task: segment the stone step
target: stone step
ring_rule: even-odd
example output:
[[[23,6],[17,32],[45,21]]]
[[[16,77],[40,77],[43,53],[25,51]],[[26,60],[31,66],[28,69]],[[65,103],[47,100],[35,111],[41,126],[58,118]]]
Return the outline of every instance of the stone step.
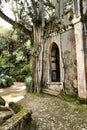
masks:
[[[0,114],[0,125],[4,123],[5,121],[6,123],[6,119],[7,120],[13,116],[13,113],[9,110],[6,111],[4,108],[3,112],[1,109]],[[5,111],[4,112],[4,110],[5,110]]]
[[[54,90],[48,89],[43,89],[43,93],[46,94],[54,96],[58,96],[59,92]]]

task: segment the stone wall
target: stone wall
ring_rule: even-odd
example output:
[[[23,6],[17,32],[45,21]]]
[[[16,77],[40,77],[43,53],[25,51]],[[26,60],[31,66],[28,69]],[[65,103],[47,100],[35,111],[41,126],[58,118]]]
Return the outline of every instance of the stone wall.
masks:
[[[50,66],[50,62],[51,48],[54,42],[55,44],[56,42],[56,46],[57,45],[59,49],[60,63],[60,82],[63,82],[63,65],[61,51],[60,38],[60,34],[53,34],[48,38],[47,38],[44,44],[44,50],[43,63],[44,63],[43,66],[43,80],[46,84],[50,82],[51,82],[51,77]]]
[[[62,53],[64,65],[64,80],[65,88],[67,93],[75,93],[76,89],[75,91],[74,85],[74,81],[77,80],[77,73],[76,58],[76,51],[75,44],[74,31],[75,30],[72,29],[68,30],[62,33],[61,36],[61,43]]]
[[[28,110],[21,110],[20,112],[16,114],[5,122],[5,123],[0,126],[0,130],[30,130],[31,128],[31,123],[32,119],[31,116],[31,112]]]
[[[83,0],[83,14],[85,14],[87,10],[87,1],[85,0]]]
[[[86,89],[86,82],[85,67],[85,58],[84,51],[83,42],[84,44],[83,37],[83,27],[82,22],[78,22],[74,24],[74,30],[75,36],[76,46],[77,60],[77,65],[78,79],[78,97],[81,98],[86,99],[87,97],[87,95],[86,92],[87,94]]]
[[[43,68],[44,79],[45,83],[47,83],[49,87],[49,83],[50,85],[52,81],[51,81],[50,64],[50,53],[51,47],[53,43],[56,43],[59,49],[60,57],[60,81],[62,84],[63,82],[67,93],[71,94],[75,93],[73,94],[77,93],[77,68],[76,53],[75,40],[74,33],[74,29],[70,29],[68,30],[63,32],[63,33],[56,34],[53,36],[52,34],[48,39],[47,37],[46,41],[44,45],[44,64]],[[59,86],[57,87],[61,90],[59,87]],[[52,89],[52,84],[51,87]]]
[[[87,98],[87,15],[87,0],[79,1],[81,0],[74,0],[73,2],[72,0],[73,8],[71,5],[71,11],[66,14],[66,13],[64,14],[62,20],[60,16],[62,12],[62,9],[60,10],[63,4],[61,5],[59,0],[57,3],[55,9],[56,7],[56,15],[58,19],[60,19],[57,26],[57,22],[55,26],[59,27],[58,30],[56,30],[51,27],[50,27],[52,31],[49,32],[49,35],[46,36],[45,42],[43,45],[44,54],[43,65],[43,78],[45,83],[48,83],[53,90],[53,85],[58,85],[49,82],[53,82],[52,81],[51,79],[52,76],[50,64],[51,59],[50,52],[52,44],[54,43],[58,46],[60,55],[60,82],[64,83],[65,88],[66,92],[70,94],[74,94],[78,95],[78,97],[85,99]],[[82,11],[84,17],[82,17]],[[86,23],[82,23],[83,20]],[[63,1],[61,0],[62,3]],[[83,9],[82,7],[83,5]],[[73,13],[72,11],[73,9]],[[85,31],[85,35],[84,33]]]
[[[84,57],[83,42],[83,38],[82,25],[79,21],[79,23],[73,25],[75,26],[71,28],[69,28],[58,33],[50,34],[50,35],[46,40],[43,47],[44,52],[43,65],[43,80],[47,86],[47,88],[50,83],[51,85],[52,79],[51,81],[50,61],[51,53],[50,55],[52,45],[54,42],[58,46],[60,55],[60,82],[64,83],[63,86],[65,87],[65,91],[69,94],[75,94],[82,98],[86,98],[86,92],[87,74],[87,58],[85,58],[86,57],[87,49],[87,44],[84,49],[85,49],[85,57]],[[85,72],[86,69],[86,73]],[[86,74],[86,76],[84,75]]]
[[[84,28],[83,32],[84,31],[83,35],[84,33],[84,52],[85,58],[85,62],[86,66],[85,64],[86,68],[86,85],[87,83],[87,22],[86,20],[83,24],[83,30]]]

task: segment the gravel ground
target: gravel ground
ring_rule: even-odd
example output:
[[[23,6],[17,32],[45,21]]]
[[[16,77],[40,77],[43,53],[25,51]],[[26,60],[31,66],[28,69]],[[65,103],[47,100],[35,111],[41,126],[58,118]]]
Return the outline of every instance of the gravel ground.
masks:
[[[26,94],[25,86],[24,83],[20,82],[15,82],[11,87],[5,88],[0,88],[0,97],[1,95],[4,100],[5,98],[6,104],[8,107],[8,103],[14,101],[12,102],[17,102],[22,99],[23,99],[25,94]]]
[[[59,98],[51,96],[46,95],[38,96],[37,96],[33,94],[27,94],[24,99],[23,98],[20,102],[25,108],[30,110],[31,108],[32,112],[32,116],[33,120],[36,125],[35,128],[31,129],[38,130],[87,130],[87,113],[86,109],[85,111],[78,109],[77,110],[77,105],[74,105],[63,100]]]

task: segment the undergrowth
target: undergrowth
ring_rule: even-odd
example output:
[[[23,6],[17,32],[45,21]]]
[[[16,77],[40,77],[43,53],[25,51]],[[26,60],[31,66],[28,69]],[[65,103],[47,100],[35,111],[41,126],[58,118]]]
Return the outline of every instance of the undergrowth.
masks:
[[[60,98],[70,103],[72,103],[73,106],[74,104],[75,110],[82,111],[87,111],[87,104],[81,104],[79,101],[77,96],[73,95],[64,94],[62,91],[58,96]]]
[[[69,95],[62,92],[58,95],[58,96],[68,102],[73,102],[77,101],[77,97],[74,95]]]
[[[42,97],[42,94],[40,93],[32,93],[33,96]]]

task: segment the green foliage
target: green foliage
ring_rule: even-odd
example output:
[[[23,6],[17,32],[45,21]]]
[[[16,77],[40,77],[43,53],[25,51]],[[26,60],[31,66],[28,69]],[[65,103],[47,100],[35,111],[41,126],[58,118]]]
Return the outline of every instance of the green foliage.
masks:
[[[29,72],[29,76],[31,74],[32,64],[30,62],[29,64],[25,64],[21,70],[21,73],[27,75],[28,75]]]
[[[65,15],[69,13],[69,12],[73,12],[72,9],[72,2],[74,1],[70,0],[65,0],[64,3],[64,14],[62,15]]]
[[[1,74],[0,77],[0,88],[5,88],[11,86],[13,84],[14,80],[12,77],[4,74]]]
[[[21,43],[20,42],[20,41],[16,43],[16,41],[13,41],[15,40],[9,38],[9,37],[8,35],[8,39],[3,37],[0,37],[0,74],[8,75],[10,78],[10,76],[14,78],[17,81],[24,81],[25,79],[25,77],[29,76],[31,73],[31,63],[29,62],[30,60],[30,44],[31,44],[29,40],[27,42],[26,39],[23,43],[23,38],[22,40],[20,36],[19,36],[17,35],[21,35],[20,31],[16,30],[14,35],[12,36],[19,40],[18,36],[19,37],[20,37]],[[6,83],[7,85],[7,80],[6,82],[5,78],[1,78],[0,81],[1,84],[4,84],[1,86],[7,86]],[[11,35],[11,33],[7,34],[10,35]]]
[[[83,111],[87,111],[87,105],[82,106],[84,105],[77,105],[76,110]]]
[[[9,54],[8,51],[4,50],[3,51],[1,56],[0,54],[0,66],[2,66],[6,64],[9,58]]]
[[[24,61],[25,58],[23,54],[23,51],[18,50],[18,52],[16,52],[16,51],[12,54],[16,56],[16,60],[17,62]]]
[[[9,75],[13,75],[11,76],[17,81],[24,82],[25,78],[29,76],[30,74],[31,76],[31,65],[27,63],[28,64],[24,63],[21,63],[23,64],[18,63],[17,66],[18,67],[14,67],[10,69]]]
[[[33,52],[30,53],[30,49],[31,51],[30,44],[31,44],[30,41],[31,41],[33,45],[34,40],[35,42],[34,38],[34,34],[33,25],[37,23],[40,23],[37,25],[44,23],[45,20],[43,19],[45,18],[49,19],[49,17],[53,17],[54,13],[54,8],[55,8],[51,1],[48,0],[43,2],[41,1],[32,1],[26,0],[28,1],[18,0],[17,1],[7,0],[5,1],[1,0],[1,6],[0,6],[2,11],[4,11],[3,8],[3,6],[5,10],[5,6],[3,5],[7,4],[4,2],[7,2],[9,7],[9,3],[10,4],[10,8],[13,12],[15,19],[16,22],[13,21],[14,25],[13,23],[14,29],[10,32],[5,34],[9,34],[7,36],[7,38],[3,39],[5,38],[0,39],[0,44],[1,49],[0,49],[2,54],[1,55],[0,60],[1,64],[0,68],[1,67],[10,63],[14,64],[13,65],[13,67],[9,67],[5,69],[4,70],[4,74],[8,74],[6,73],[9,72],[9,76],[15,77],[14,78],[18,81],[22,81],[28,76],[31,74],[31,68],[29,67],[28,66],[30,59],[30,55],[31,53],[32,56]],[[37,45],[32,51],[36,52],[38,48],[37,49]],[[7,56],[4,52],[5,49],[8,53]],[[9,22],[11,22],[12,23],[10,19]],[[16,43],[17,41],[17,45]],[[2,45],[3,43],[3,47]],[[13,40],[14,39],[16,40]]]
[[[33,93],[32,95],[35,96],[40,97],[44,96],[40,93]]]
[[[25,79],[25,84],[27,92],[32,92],[33,83],[32,76],[31,78],[30,76]]]

